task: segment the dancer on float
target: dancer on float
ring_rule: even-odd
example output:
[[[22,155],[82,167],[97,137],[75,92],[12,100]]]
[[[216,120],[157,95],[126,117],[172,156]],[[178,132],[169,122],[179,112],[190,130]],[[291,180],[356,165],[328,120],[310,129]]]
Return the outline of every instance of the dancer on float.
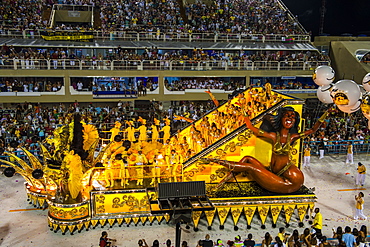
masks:
[[[247,172],[251,178],[255,181],[262,187],[269,191],[279,193],[291,193],[297,191],[303,185],[304,179],[303,173],[298,168],[293,161],[291,152],[297,140],[313,133],[317,131],[322,124],[329,113],[329,110],[322,115],[312,128],[298,134],[298,126],[300,119],[299,113],[295,111],[293,107],[283,107],[278,110],[278,115],[267,114],[264,118],[260,128],[254,127],[246,113],[245,116],[245,122],[247,126],[256,136],[265,138],[271,140],[272,144],[272,154],[270,166],[266,167],[260,161],[253,157],[249,156],[245,156],[238,162],[206,158],[202,160],[213,162],[228,167],[231,171],[220,184],[222,184],[233,177],[233,173]]]

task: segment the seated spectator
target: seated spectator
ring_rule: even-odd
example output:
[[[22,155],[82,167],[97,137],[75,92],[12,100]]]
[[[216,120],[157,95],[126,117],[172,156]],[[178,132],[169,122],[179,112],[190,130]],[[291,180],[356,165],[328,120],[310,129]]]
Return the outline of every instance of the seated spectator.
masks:
[[[248,237],[246,240],[245,239],[243,243],[244,247],[254,247],[255,245],[255,241],[252,239],[253,237],[251,233],[250,234],[249,232]]]

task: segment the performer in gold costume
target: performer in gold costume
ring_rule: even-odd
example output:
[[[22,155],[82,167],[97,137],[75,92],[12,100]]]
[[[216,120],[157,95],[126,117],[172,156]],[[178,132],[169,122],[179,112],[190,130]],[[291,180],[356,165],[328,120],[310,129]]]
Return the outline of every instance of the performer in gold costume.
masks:
[[[143,185],[144,171],[144,164],[145,166],[148,162],[148,161],[146,157],[142,152],[142,150],[139,150],[136,159],[136,166],[137,184],[135,185]]]
[[[178,154],[177,154],[175,150],[171,150],[171,153],[169,157],[169,163],[171,167],[171,174],[173,178],[172,177],[173,182],[177,182],[178,171],[177,171],[180,164],[180,158]]]
[[[163,131],[164,135],[163,136],[163,143],[166,143],[167,140],[170,139],[171,132],[170,119],[166,118],[165,121],[165,126],[160,130]]]
[[[134,122],[132,121],[126,121],[127,126],[128,126],[125,130],[126,133],[127,131],[127,140],[128,140],[132,143],[136,141],[135,134]]]
[[[138,131],[140,133],[139,136],[138,140],[141,142],[145,142],[147,139],[147,134],[146,119],[144,119],[140,117],[139,117],[138,121],[141,122],[141,126],[137,129],[135,130]]]
[[[117,121],[116,120],[115,125],[111,130],[110,128],[111,135],[110,139],[111,143],[113,141],[115,136],[118,135],[119,135],[121,126],[121,123]]]
[[[159,138],[159,134],[158,127],[160,123],[160,121],[158,119],[154,118],[154,122],[151,126],[152,132],[152,142],[157,142]]]

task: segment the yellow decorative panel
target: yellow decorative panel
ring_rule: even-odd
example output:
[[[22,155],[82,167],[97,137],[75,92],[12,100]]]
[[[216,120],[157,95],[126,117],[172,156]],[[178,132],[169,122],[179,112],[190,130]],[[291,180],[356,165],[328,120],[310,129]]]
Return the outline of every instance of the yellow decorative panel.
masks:
[[[119,191],[115,193],[105,193],[93,194],[92,200],[93,208],[93,216],[99,216],[111,214],[122,214],[129,215],[137,213],[150,213],[150,207],[149,202],[146,191],[136,192],[121,192]]]
[[[295,206],[295,204],[292,204],[288,205],[284,205],[284,209],[286,221],[286,223],[289,223],[292,216],[294,212]]]
[[[282,208],[282,205],[271,205],[270,209],[272,217],[273,223],[276,224],[278,218]]]
[[[247,221],[247,224],[250,225],[251,225],[252,220],[257,207],[255,206],[246,206],[248,207],[244,207],[244,213],[246,217]]]
[[[231,209],[231,214],[233,219],[234,225],[237,225],[238,221],[243,210],[243,207],[234,207],[232,208]]]
[[[65,205],[61,204],[51,204],[53,205],[49,205],[49,216],[55,219],[62,220],[76,220],[84,218],[89,216],[89,205],[87,204],[81,206],[71,207],[67,207],[70,205],[66,204]],[[57,206],[54,205],[59,205]],[[64,207],[61,206],[66,206]]]

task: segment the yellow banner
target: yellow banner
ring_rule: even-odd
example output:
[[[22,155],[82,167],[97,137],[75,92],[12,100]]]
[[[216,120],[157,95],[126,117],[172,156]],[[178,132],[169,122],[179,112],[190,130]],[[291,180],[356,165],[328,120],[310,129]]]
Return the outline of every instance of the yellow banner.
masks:
[[[298,212],[299,218],[301,222],[303,221],[304,217],[305,216],[307,211],[308,205],[297,205]]]
[[[114,222],[115,224],[115,219],[108,219],[108,222],[110,226],[113,226]]]
[[[140,217],[141,222],[144,224],[146,221],[148,217]]]
[[[121,225],[123,222],[123,218],[118,218],[117,221],[118,225]]]
[[[165,214],[164,217],[167,223],[168,221],[169,223],[169,221],[171,217],[169,214]]]
[[[220,223],[220,225],[224,225],[225,222],[227,217],[230,210],[230,207],[227,207],[223,208],[217,208],[218,215]]]
[[[234,208],[235,207],[231,208],[231,214],[233,219],[234,225],[237,225],[238,221],[243,210],[243,207],[236,207]]]
[[[91,220],[91,223],[94,228],[97,224],[99,222],[97,221],[99,220]]]
[[[60,229],[61,229],[62,233],[65,233],[66,229],[66,225],[59,225]]]
[[[104,226],[107,220],[108,219],[100,219],[99,222],[101,226]]]
[[[131,218],[124,218],[124,219],[126,223],[126,224],[130,224],[131,220]]]
[[[213,222],[214,217],[216,210],[216,209],[209,211],[205,211],[205,213],[208,225],[211,226]]]
[[[282,209],[282,205],[274,205],[270,207],[271,214],[272,216],[272,220],[275,225],[277,221],[277,220]]]
[[[286,223],[289,223],[292,216],[294,212],[295,206],[294,204],[290,205],[284,205],[284,209],[286,221]]]
[[[148,219],[151,224],[154,220],[156,218],[154,217],[156,216],[149,216]]]
[[[85,228],[88,229],[89,229],[90,223],[90,221],[86,221],[85,223],[84,221]]]
[[[38,202],[40,207],[42,207],[44,205],[45,199],[43,198],[38,198]]]
[[[53,224],[53,228],[55,232],[57,230],[59,225],[57,224]]]
[[[79,230],[80,232],[83,227],[83,223],[80,223],[78,224],[77,225],[78,232]]]
[[[135,224],[136,226],[139,220],[139,217],[133,217],[132,219]]]
[[[193,211],[192,214],[192,218],[195,229],[196,228],[198,227],[199,221],[202,214],[202,211]]]
[[[160,215],[158,216],[156,216],[157,221],[160,223],[163,219],[164,217]]]
[[[35,196],[31,196],[31,201],[33,205],[36,205],[37,199]]]
[[[73,232],[76,226],[77,225],[68,225],[68,228],[71,233]]]
[[[270,206],[258,206],[258,211],[261,221],[262,224],[266,224],[265,223],[269,210]]]
[[[255,206],[247,206],[249,207],[244,207],[244,213],[246,217],[247,220],[247,224],[250,225],[251,225],[252,220],[257,207]]]

